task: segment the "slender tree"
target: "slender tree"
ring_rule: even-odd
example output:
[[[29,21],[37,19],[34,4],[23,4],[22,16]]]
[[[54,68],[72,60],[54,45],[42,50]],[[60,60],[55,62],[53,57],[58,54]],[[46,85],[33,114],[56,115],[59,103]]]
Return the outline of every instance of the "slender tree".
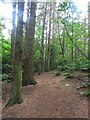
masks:
[[[63,54],[63,48],[61,38],[60,27],[59,18],[58,14],[60,14],[58,10],[57,13],[57,20],[58,18],[57,23],[57,28],[58,38],[60,46],[60,54],[64,55]],[[64,29],[64,26],[63,27]]]
[[[41,54],[40,60],[41,58],[40,62],[40,66],[41,70],[39,71],[44,72],[44,35],[45,25],[46,15],[47,5],[47,1],[44,6],[44,8],[43,21],[42,32],[41,45],[41,52],[40,50]]]
[[[48,49],[47,51],[48,47],[48,43],[47,45],[48,37],[48,25],[46,24],[46,27],[45,32],[46,30],[45,37],[46,35],[45,40],[46,40],[45,43],[45,64],[44,68],[45,66],[45,71],[47,71],[47,62],[48,64],[47,60],[48,62],[47,53]],[[48,16],[46,16],[46,23],[48,21]]]
[[[86,53],[87,41],[87,33],[86,28],[87,30],[87,23],[86,18],[85,16],[83,23],[83,29],[84,33],[83,37],[84,49],[85,54]]]
[[[16,27],[15,23],[16,19],[16,2],[13,2],[12,4],[13,8],[12,17],[12,26],[11,39],[11,58],[13,63],[13,56],[14,50],[13,52],[14,48],[15,37],[16,29],[15,31]]]
[[[89,62],[88,66],[89,76],[89,81],[90,79],[90,2],[89,0],[88,7],[88,56]],[[90,88],[89,89],[90,91]]]
[[[52,26],[52,34],[51,45],[50,58],[50,70],[53,70],[55,67],[55,47],[54,49],[55,41],[55,25],[54,21],[55,17],[55,6],[56,8],[55,3],[56,2],[52,3],[52,21],[53,19]]]
[[[62,54],[64,58],[65,52],[65,28],[63,28],[63,33],[62,46]]]
[[[74,47],[72,43],[71,51],[71,55],[72,61],[73,62],[74,51]],[[72,14],[72,38],[74,41],[73,36],[73,31],[74,33],[73,29],[74,31],[73,26],[73,12]]]
[[[51,70],[50,69],[50,44],[51,32],[51,14],[52,8],[52,4],[50,2],[49,9],[49,28],[48,41],[48,46],[47,59],[47,71]]]

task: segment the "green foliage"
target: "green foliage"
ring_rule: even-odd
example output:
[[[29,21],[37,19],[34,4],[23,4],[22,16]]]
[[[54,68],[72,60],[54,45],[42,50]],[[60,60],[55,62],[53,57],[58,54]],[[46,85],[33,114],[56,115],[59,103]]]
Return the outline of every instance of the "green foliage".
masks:
[[[87,87],[90,87],[90,81],[88,81],[81,84],[84,85]]]
[[[6,63],[7,64],[3,64],[2,67],[2,72],[10,73],[11,69],[12,71],[12,66],[11,65]]]
[[[75,61],[75,65],[76,69],[79,69],[84,71],[88,71],[88,69],[89,61],[85,58],[81,56],[77,57],[77,59]]]
[[[57,69],[59,71],[63,71],[67,68],[64,66],[58,66]]]
[[[86,90],[88,91],[82,92],[80,93],[81,95],[90,96],[90,90]]]
[[[10,40],[5,40],[3,37],[2,39],[2,79],[3,81],[6,80],[8,81],[12,78],[11,73],[12,68],[11,63],[10,59],[11,60],[10,56],[11,58],[10,54],[11,54],[10,50],[11,50],[10,44]]]
[[[73,64],[63,64],[62,66],[58,66],[57,69],[57,73],[56,74],[60,73],[59,72],[64,74],[65,77],[66,75],[66,78],[73,78],[73,73],[75,69],[75,65]]]
[[[2,74],[2,81],[9,81],[7,82],[11,81],[12,77],[11,73],[7,73],[9,74]]]
[[[2,82],[3,81],[7,81],[11,80],[12,76],[11,75],[12,66],[11,65],[11,44],[10,39],[5,39],[4,35],[3,37],[2,29],[4,28],[0,27],[0,48],[1,50],[0,51],[2,50],[2,76],[1,75],[0,78],[2,77]],[[2,49],[1,49],[1,45],[2,45]],[[2,24],[1,25],[2,27]],[[1,57],[1,56],[0,55],[0,57]]]
[[[10,63],[10,55],[11,53],[10,52],[11,48],[10,45],[11,47],[10,40],[5,40],[7,39],[2,38],[2,63],[8,63],[6,62]]]
[[[57,71],[55,75],[56,76],[62,75],[61,74],[61,72],[59,71]]]
[[[64,76],[66,76],[66,78],[73,78],[73,74],[68,71],[69,72],[64,73]]]

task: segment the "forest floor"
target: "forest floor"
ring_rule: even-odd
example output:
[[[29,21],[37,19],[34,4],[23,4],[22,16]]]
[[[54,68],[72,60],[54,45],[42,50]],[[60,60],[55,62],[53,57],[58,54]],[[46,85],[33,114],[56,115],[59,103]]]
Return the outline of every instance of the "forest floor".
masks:
[[[87,73],[79,71],[75,72],[74,74],[74,78],[70,79],[64,79],[66,78],[62,75],[58,76],[55,76],[55,71],[49,71],[51,72],[47,72],[40,74],[42,75],[35,75],[35,78],[38,83],[36,86],[30,85],[32,86],[23,87],[23,99],[24,99],[23,103],[18,105],[18,104],[12,106],[8,108],[4,109],[4,105],[5,105],[7,101],[9,96],[10,84],[3,88],[3,117],[6,118],[88,118],[88,97],[84,96],[79,94],[79,92],[83,91],[84,89],[77,90],[77,86],[79,86],[81,82],[82,82],[86,81],[84,80],[87,75]]]

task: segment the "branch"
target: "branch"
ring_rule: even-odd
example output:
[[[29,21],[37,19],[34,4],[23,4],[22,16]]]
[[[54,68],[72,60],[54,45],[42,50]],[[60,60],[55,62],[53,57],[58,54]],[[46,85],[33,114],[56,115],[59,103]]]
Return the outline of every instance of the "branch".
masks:
[[[63,22],[65,29],[66,32],[69,38],[77,49],[81,52],[83,56],[87,58],[89,61],[89,57],[84,54],[81,50],[82,49],[78,49],[80,48],[75,44],[73,40],[69,34],[66,27],[65,23]]]

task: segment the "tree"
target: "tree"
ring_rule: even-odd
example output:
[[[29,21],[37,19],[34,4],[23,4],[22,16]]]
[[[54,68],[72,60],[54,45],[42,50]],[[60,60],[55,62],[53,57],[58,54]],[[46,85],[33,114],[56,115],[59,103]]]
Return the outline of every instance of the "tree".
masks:
[[[51,15],[52,7],[52,3],[50,3],[49,8],[50,12],[49,10],[49,27],[48,40],[48,45],[47,58],[47,71],[51,70],[50,69],[50,44],[51,32]]]
[[[14,47],[14,51],[13,62],[13,79],[11,92],[10,97],[10,99],[7,105],[12,105],[18,103],[18,104],[22,103],[23,99],[22,101],[22,51],[20,43],[21,43],[23,36],[23,18],[24,6],[24,2],[18,2],[18,17],[17,26],[15,40],[14,44],[16,44],[12,47]]]
[[[26,36],[25,37],[26,41],[25,45],[26,44],[25,52],[24,63],[23,67],[24,71],[23,81],[23,85],[27,86],[28,85],[35,85],[36,83],[36,82],[33,75],[33,65],[34,51],[34,41],[35,27],[36,13],[36,5],[37,3],[32,1],[31,4],[30,15],[28,15],[26,23]],[[30,7],[29,5],[28,7]]]
[[[52,6],[52,35],[51,44],[50,57],[50,70],[56,69],[55,68],[55,25],[54,21],[55,17],[55,11],[56,13],[55,8],[56,7],[55,4],[57,3],[53,3]]]
[[[48,42],[47,44],[48,38],[48,25],[46,23],[46,27],[45,31],[46,29],[45,37],[46,35],[45,40],[46,40],[45,43],[45,67],[44,65],[45,71],[47,71],[47,64],[48,58],[47,57],[47,53],[48,49],[47,51],[48,47]],[[48,21],[48,17],[46,15],[46,21]]]
[[[88,4],[88,55],[89,61],[88,64],[89,62],[88,66],[89,76],[89,81],[90,79],[90,1]]]
[[[44,72],[44,34],[45,26],[46,14],[47,6],[47,2],[44,7],[44,11],[43,20],[42,32],[41,45],[41,49],[40,53],[41,51],[40,62],[40,68],[41,70],[39,71]]]
[[[11,54],[12,59],[11,57],[12,61],[13,63],[13,56],[14,50],[13,52],[14,48],[15,36],[16,30],[15,32],[16,27],[15,23],[16,19],[16,2],[14,2],[12,3],[13,7],[12,18],[12,27],[11,40],[11,50],[12,56]]]
[[[88,42],[88,46],[89,48],[90,46],[90,1],[88,4],[88,38],[89,38]],[[88,50],[88,56],[90,60],[90,49],[88,48],[89,52]]]

